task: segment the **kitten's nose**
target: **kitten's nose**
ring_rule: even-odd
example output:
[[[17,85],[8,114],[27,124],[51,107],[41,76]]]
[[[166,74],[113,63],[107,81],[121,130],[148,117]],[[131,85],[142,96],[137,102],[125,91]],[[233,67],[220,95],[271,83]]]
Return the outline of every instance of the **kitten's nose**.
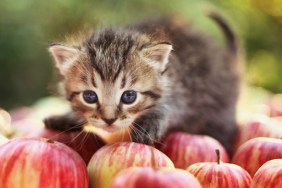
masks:
[[[104,121],[109,125],[110,125],[116,121],[116,118],[106,119],[108,118],[103,118]]]

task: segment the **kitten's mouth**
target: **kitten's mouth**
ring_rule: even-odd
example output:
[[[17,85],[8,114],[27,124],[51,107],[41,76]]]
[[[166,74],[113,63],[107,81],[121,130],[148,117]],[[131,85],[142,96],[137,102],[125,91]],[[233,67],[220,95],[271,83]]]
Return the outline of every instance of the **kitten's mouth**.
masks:
[[[99,129],[101,129],[107,132],[117,132],[123,130],[128,129],[132,123],[131,120],[129,120],[121,122],[115,122],[112,124],[110,124],[110,125],[104,122],[98,121],[94,121],[90,118],[89,120],[88,118],[88,123],[95,127]]]
[[[108,132],[114,132],[120,130],[120,128],[113,124],[114,125],[104,125],[102,129]]]

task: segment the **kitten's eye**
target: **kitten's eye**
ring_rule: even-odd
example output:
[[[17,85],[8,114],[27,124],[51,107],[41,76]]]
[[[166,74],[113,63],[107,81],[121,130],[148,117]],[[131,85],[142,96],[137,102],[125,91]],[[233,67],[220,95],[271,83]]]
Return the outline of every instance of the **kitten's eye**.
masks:
[[[130,90],[128,90],[124,92],[123,93],[121,97],[121,102],[125,104],[131,104],[136,100],[137,96],[137,95],[136,91]]]
[[[94,91],[90,90],[85,90],[87,91],[83,91],[83,98],[85,101],[86,102],[92,104],[97,102],[98,101],[98,97],[96,93]]]

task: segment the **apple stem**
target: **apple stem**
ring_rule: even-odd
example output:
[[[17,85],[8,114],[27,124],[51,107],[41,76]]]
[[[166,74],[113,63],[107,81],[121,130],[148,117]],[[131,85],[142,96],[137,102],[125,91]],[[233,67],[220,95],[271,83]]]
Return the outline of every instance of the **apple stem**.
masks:
[[[48,143],[55,143],[53,140],[48,138],[46,141]]]
[[[221,161],[220,156],[220,150],[218,149],[214,150],[216,151],[217,159],[217,163],[220,164],[220,159]]]
[[[155,170],[157,170],[156,162],[155,159],[156,161],[155,156],[154,148],[151,146],[150,145],[151,149],[151,154],[152,152],[151,157],[152,168]]]

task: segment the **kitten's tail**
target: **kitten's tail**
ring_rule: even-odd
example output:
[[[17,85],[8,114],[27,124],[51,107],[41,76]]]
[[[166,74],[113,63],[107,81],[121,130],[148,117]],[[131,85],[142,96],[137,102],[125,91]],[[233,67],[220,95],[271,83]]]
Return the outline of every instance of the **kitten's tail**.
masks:
[[[238,39],[235,33],[228,23],[227,22],[221,15],[216,12],[212,11],[210,11],[206,14],[212,19],[219,25],[223,32],[224,33],[227,44],[228,49],[233,55],[237,55],[239,50]]]

